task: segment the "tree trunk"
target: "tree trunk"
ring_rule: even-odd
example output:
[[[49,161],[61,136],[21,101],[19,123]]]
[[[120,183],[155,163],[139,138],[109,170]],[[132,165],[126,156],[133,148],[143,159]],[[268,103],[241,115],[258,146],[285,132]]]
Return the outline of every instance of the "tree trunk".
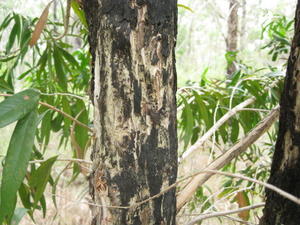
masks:
[[[240,41],[239,50],[241,51],[245,49],[246,41],[246,31],[247,15],[247,4],[246,0],[242,0],[241,4],[242,14],[241,18],[240,35],[239,34]]]
[[[157,194],[176,181],[177,171],[176,91],[176,78],[174,49],[176,40],[177,10],[177,0],[156,1],[150,0],[132,0],[128,1],[118,0],[90,0],[84,1],[84,10],[88,21],[90,34],[89,39],[91,51],[93,58],[92,62],[93,78],[94,125],[96,133],[96,140],[91,158],[93,162],[93,171],[90,177],[90,193],[94,203],[105,207],[96,207],[92,209],[93,219],[92,224],[97,225],[111,224],[118,225],[132,224],[137,225],[175,225],[176,206],[175,189],[167,192],[159,197],[140,205],[135,204]]]
[[[232,60],[227,60],[228,64],[227,65],[227,76],[229,77],[236,71],[235,58],[238,46],[238,12],[239,4],[238,0],[229,0],[229,12],[228,23],[227,21],[228,26],[226,42],[226,50],[228,55],[229,53],[229,58]]]
[[[295,33],[291,49],[291,53],[288,61],[288,65],[284,88],[280,103],[281,107],[280,116],[279,129],[277,141],[271,169],[271,174],[269,180],[270,183],[300,198],[300,125],[300,70],[299,72],[300,62],[300,0],[298,2],[295,19]],[[269,190],[266,190],[266,204],[263,216],[260,223],[262,225],[300,225],[300,206],[292,202]]]

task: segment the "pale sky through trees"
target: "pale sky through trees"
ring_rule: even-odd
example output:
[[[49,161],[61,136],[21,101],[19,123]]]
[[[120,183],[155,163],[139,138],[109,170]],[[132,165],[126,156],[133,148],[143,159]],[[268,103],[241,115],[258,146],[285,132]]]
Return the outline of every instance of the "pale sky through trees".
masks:
[[[225,43],[224,38],[227,28],[228,0],[179,0],[178,3],[189,6],[194,12],[194,13],[179,7],[177,47],[177,59],[178,81],[180,86],[184,85],[187,80],[199,81],[199,75],[209,66],[208,76],[223,79],[226,65],[225,56]],[[250,65],[254,64],[259,67],[269,63],[269,60],[266,51],[259,51],[264,42],[260,38],[263,23],[269,20],[277,14],[282,14],[291,19],[293,19],[296,0],[247,0],[247,7],[245,43],[245,49],[240,55],[241,59]],[[0,18],[5,16],[12,9],[24,15],[39,17],[45,5],[50,1],[46,0],[34,1],[36,0],[19,0],[15,1],[10,0],[0,2],[2,10]],[[256,58],[261,58],[262,65],[257,65]],[[239,10],[239,15],[242,16],[242,10]],[[58,8],[60,14],[60,5]],[[66,2],[60,1],[64,4]]]

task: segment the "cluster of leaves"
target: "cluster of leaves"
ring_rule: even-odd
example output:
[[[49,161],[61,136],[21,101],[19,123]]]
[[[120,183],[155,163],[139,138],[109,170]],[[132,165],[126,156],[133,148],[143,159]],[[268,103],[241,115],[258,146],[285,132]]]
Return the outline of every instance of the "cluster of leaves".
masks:
[[[291,43],[291,39],[292,35],[291,34],[293,31],[294,20],[289,20],[286,16],[282,15],[276,15],[270,22],[263,26],[263,28],[261,34],[261,39],[265,38],[264,37],[264,34],[268,34],[267,35],[270,40],[267,44],[262,47],[262,49],[269,49],[269,50],[268,54],[272,56],[272,61],[276,61],[280,56],[286,56],[290,49]]]
[[[283,86],[283,80],[284,74],[278,71],[268,68],[257,70],[245,65],[239,65],[240,69],[233,74],[232,79],[223,81],[206,79],[207,68],[203,73],[200,83],[193,83],[186,87],[180,88],[179,93],[179,114],[180,118],[178,122],[180,131],[180,138],[183,144],[182,154],[188,146],[193,144],[202,136],[225,114],[239,104],[250,98],[255,98],[254,102],[246,108],[239,112],[233,117],[222,125],[215,133],[213,139],[212,144],[206,144],[204,149],[210,149],[212,155],[215,155],[214,146],[218,146],[223,152],[234,143],[238,142],[240,138],[250,132],[266,115],[266,114],[278,104]],[[262,157],[271,157],[272,151],[272,147],[276,139],[276,130],[272,129],[268,132],[268,136],[263,144],[261,143],[252,145],[251,148],[225,167],[222,169],[234,173],[238,171],[244,175],[262,180],[266,180],[270,170],[260,161]],[[239,203],[242,207],[250,204],[249,196],[253,196],[261,191],[261,187],[256,186],[249,182],[247,183],[241,180],[237,181],[231,178],[226,178],[222,187],[224,190],[217,196],[220,198],[227,196],[231,196],[233,201]],[[214,198],[209,198],[205,195],[202,187],[196,194],[194,200],[190,205],[192,210],[196,209],[201,212],[213,207]],[[247,168],[242,168],[237,166],[239,161],[247,162]],[[246,191],[238,192],[241,186],[249,187]],[[204,189],[212,195],[207,185]],[[249,215],[242,218],[246,220],[249,220]],[[200,210],[196,206],[203,205]],[[203,199],[207,199],[204,204]],[[232,193],[238,193],[232,196]]]
[[[55,192],[59,177],[55,179],[51,176],[51,169],[58,156],[47,159],[43,159],[53,132],[59,132],[60,136],[59,146],[65,146],[70,143],[74,158],[83,159],[90,143],[90,136],[88,127],[90,123],[89,117],[90,109],[89,101],[85,97],[91,75],[89,66],[90,58],[87,45],[87,29],[84,15],[76,1],[72,1],[72,7],[81,22],[75,21],[68,27],[68,33],[64,39],[57,39],[58,31],[64,30],[64,24],[44,17],[45,13],[39,18],[25,17],[16,13],[10,13],[3,21],[0,26],[0,39],[9,33],[5,47],[0,56],[0,91],[2,95],[9,94],[15,94],[0,103],[0,128],[17,121],[3,165],[0,205],[0,224],[18,224],[23,215],[27,212],[34,221],[33,211],[41,208],[45,217],[47,207],[44,192],[46,185],[51,184],[53,191],[53,201],[56,206]],[[29,44],[33,32],[40,32],[40,38],[37,43]],[[72,181],[81,171],[80,166],[74,162]],[[80,44],[80,49],[75,49],[74,44],[69,44],[69,39],[76,39]],[[46,27],[38,28],[33,26],[39,21],[44,20]],[[26,90],[16,94],[16,84],[22,85]],[[24,207],[15,209],[17,201],[17,193]],[[30,160],[43,160],[39,164],[29,163]],[[74,121],[79,121],[87,127],[78,126]]]
[[[278,104],[279,99],[282,87],[283,74],[275,71],[259,76],[256,74],[260,71],[252,71],[249,67],[245,70],[241,69],[234,74],[231,80],[222,81],[218,80],[215,81],[206,79],[204,75],[208,72],[207,68],[202,75],[202,78],[199,84],[195,84],[191,86],[181,88],[179,91],[180,95],[178,106],[182,106],[182,111],[180,115],[179,126],[181,133],[181,138],[184,143],[184,149],[190,144],[193,144],[206,132],[226,113],[231,109],[242,102],[254,96],[257,100],[251,106],[252,109],[245,110],[239,113],[227,123],[224,124],[216,133],[216,143],[222,144],[225,143],[236,143],[241,134],[245,134],[255,127],[256,124],[262,120],[267,112],[261,112],[265,110],[270,110]],[[270,86],[276,83],[276,85]]]
[[[45,204],[45,200],[43,196],[43,192],[50,176],[50,169],[55,161],[56,157],[48,159],[37,168],[33,165],[31,169],[31,173],[27,175],[27,169],[30,159],[33,158],[32,151],[34,145],[35,133],[36,129],[44,114],[40,115],[37,113],[37,109],[40,93],[33,89],[28,89],[8,98],[0,103],[0,128],[8,125],[16,121],[18,121],[13,132],[8,149],[4,163],[1,186],[0,219],[0,224],[3,224],[4,221],[9,224],[18,222],[17,219],[22,214],[31,208],[34,210],[39,202],[43,205]],[[24,206],[28,209],[19,210],[15,212],[15,208],[17,200],[17,194],[18,190]],[[23,181],[26,175],[27,184]],[[30,196],[32,196],[33,202],[29,201]]]
[[[202,136],[226,113],[234,107],[247,99],[255,97],[255,102],[250,105],[245,109],[239,112],[216,131],[213,138],[212,144],[206,144],[205,148],[210,150],[214,157],[214,146],[218,146],[222,152],[234,143],[238,142],[241,137],[245,135],[257,125],[265,116],[267,112],[273,108],[279,103],[280,95],[283,85],[284,72],[280,72],[277,68],[271,67],[256,70],[238,61],[238,69],[229,80],[223,81],[216,81],[206,79],[208,68],[203,71],[200,83],[190,83],[189,86],[181,88],[179,92],[179,114],[180,118],[178,122],[180,131],[180,138],[183,144],[182,154],[188,146],[193,144]],[[252,145],[249,150],[240,155],[238,158],[226,165],[223,170],[234,173],[238,172],[246,176],[266,181],[269,176],[269,166],[274,149],[277,131],[277,123],[275,126],[267,132],[267,136],[261,141]],[[272,61],[276,61],[278,67],[280,58],[287,58],[288,51],[289,53],[294,21],[288,19],[283,15],[278,15],[262,27],[262,40],[267,33],[267,44],[262,47],[262,49],[269,49],[268,53],[271,57]],[[217,199],[230,199],[231,202],[235,202],[241,207],[250,205],[252,200],[261,197],[261,193],[263,188],[252,183],[225,177],[221,192],[216,195]],[[208,186],[199,188],[193,200],[190,204],[190,209],[200,212],[206,212],[214,207],[215,201],[215,197],[207,197],[214,195]],[[236,60],[236,53],[229,52],[225,56],[228,63]],[[238,215],[244,220],[249,220],[250,214],[246,211]]]

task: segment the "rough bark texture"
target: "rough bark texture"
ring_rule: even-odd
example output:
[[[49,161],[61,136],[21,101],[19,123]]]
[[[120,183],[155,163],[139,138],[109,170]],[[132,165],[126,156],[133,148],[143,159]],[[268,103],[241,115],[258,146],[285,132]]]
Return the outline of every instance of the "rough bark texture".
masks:
[[[279,130],[278,137],[273,158],[271,173],[269,180],[270,183],[298,197],[300,197],[300,124],[300,40],[300,0],[298,2],[296,13],[295,34],[292,44],[291,53],[288,62],[287,74],[286,74],[284,90],[281,99],[281,103]],[[266,205],[264,211],[264,215],[260,223],[262,225],[300,225],[300,206],[286,199],[271,191],[266,190]]]
[[[233,56],[237,52],[238,46],[238,12],[239,4],[238,0],[229,0],[229,8],[228,27],[226,42],[226,48],[227,52],[231,52]],[[232,63],[228,63],[227,68],[227,74],[229,77],[236,71],[236,67],[234,62],[230,62]]]
[[[94,85],[93,89],[95,111],[94,116],[94,124],[96,131],[96,141],[92,155],[93,165],[93,171],[90,177],[90,192],[94,203],[107,206],[135,206],[127,209],[100,207],[94,207],[92,224],[97,225],[111,224],[120,225],[132,224],[137,225],[175,225],[176,202],[175,188],[160,197],[139,206],[133,205],[158,193],[176,181],[177,169],[176,98],[175,100],[176,86],[175,55],[174,50],[176,40],[177,8],[177,0],[171,0],[158,1],[152,0],[90,0],[84,2],[84,8],[89,26],[90,35],[89,39],[93,61]]]

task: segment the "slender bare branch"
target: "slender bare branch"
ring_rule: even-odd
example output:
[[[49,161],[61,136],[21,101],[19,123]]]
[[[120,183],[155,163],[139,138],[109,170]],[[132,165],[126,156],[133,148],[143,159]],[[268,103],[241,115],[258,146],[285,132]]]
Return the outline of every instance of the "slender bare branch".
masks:
[[[41,93],[41,95],[48,96],[66,96],[79,99],[85,101],[89,100],[90,99],[86,98],[83,96],[78,95],[70,93]]]
[[[250,225],[259,225],[256,223],[254,223],[243,220],[235,217],[229,216],[228,217],[227,215],[223,217],[233,221],[237,222],[241,224]]]
[[[39,104],[44,106],[63,115],[64,116],[74,122],[80,126],[85,128],[89,130],[89,131],[93,133],[94,132],[93,129],[92,129],[85,124],[79,121],[70,115],[59,109],[47,103],[43,102],[39,102]]]
[[[260,185],[271,190],[288,199],[299,205],[300,205],[300,198],[297,197],[275,186],[268,183],[263,182],[256,179],[245,176],[244,175],[236,174],[225,172],[214,170],[206,170],[208,169],[198,172],[200,173],[206,173],[217,174],[231,177],[249,181]]]
[[[218,158],[208,165],[207,170],[219,170],[233,159],[239,155],[243,152],[269,129],[274,122],[279,116],[279,106],[278,106],[270,112],[258,125],[241,140]],[[177,209],[178,211],[191,199],[198,187],[202,185],[214,174],[210,173],[206,174],[200,174],[194,177],[185,187],[179,194],[177,198]]]
[[[81,163],[90,164],[91,166],[92,162],[87,160],[81,159],[65,159],[61,158],[63,159],[58,159],[55,161],[59,161],[72,162]],[[41,163],[45,162],[48,160],[46,159],[42,160],[37,160],[29,161],[30,164]]]
[[[253,186],[252,185],[249,187],[242,188],[232,192],[230,192],[223,197],[215,201],[209,208],[204,211],[204,213],[205,213],[209,212],[212,208],[216,208],[216,206],[215,205],[222,201],[226,199],[228,199],[232,196],[234,196],[238,193],[248,190],[253,189]]]
[[[192,225],[203,220],[215,217],[225,216],[227,215],[234,214],[249,210],[257,208],[262,207],[266,204],[264,203],[261,203],[257,204],[241,208],[233,210],[224,211],[222,212],[215,212],[211,213],[203,214],[197,217],[191,221],[186,224],[187,225]]]
[[[250,98],[236,106],[229,111],[214,124],[214,126],[209,129],[202,137],[198,139],[198,141],[188,148],[183,154],[179,160],[179,163],[186,159],[187,157],[202,146],[206,140],[210,138],[221,126],[239,111],[247,106],[251,104],[255,101],[255,98],[253,97],[251,98]]]

